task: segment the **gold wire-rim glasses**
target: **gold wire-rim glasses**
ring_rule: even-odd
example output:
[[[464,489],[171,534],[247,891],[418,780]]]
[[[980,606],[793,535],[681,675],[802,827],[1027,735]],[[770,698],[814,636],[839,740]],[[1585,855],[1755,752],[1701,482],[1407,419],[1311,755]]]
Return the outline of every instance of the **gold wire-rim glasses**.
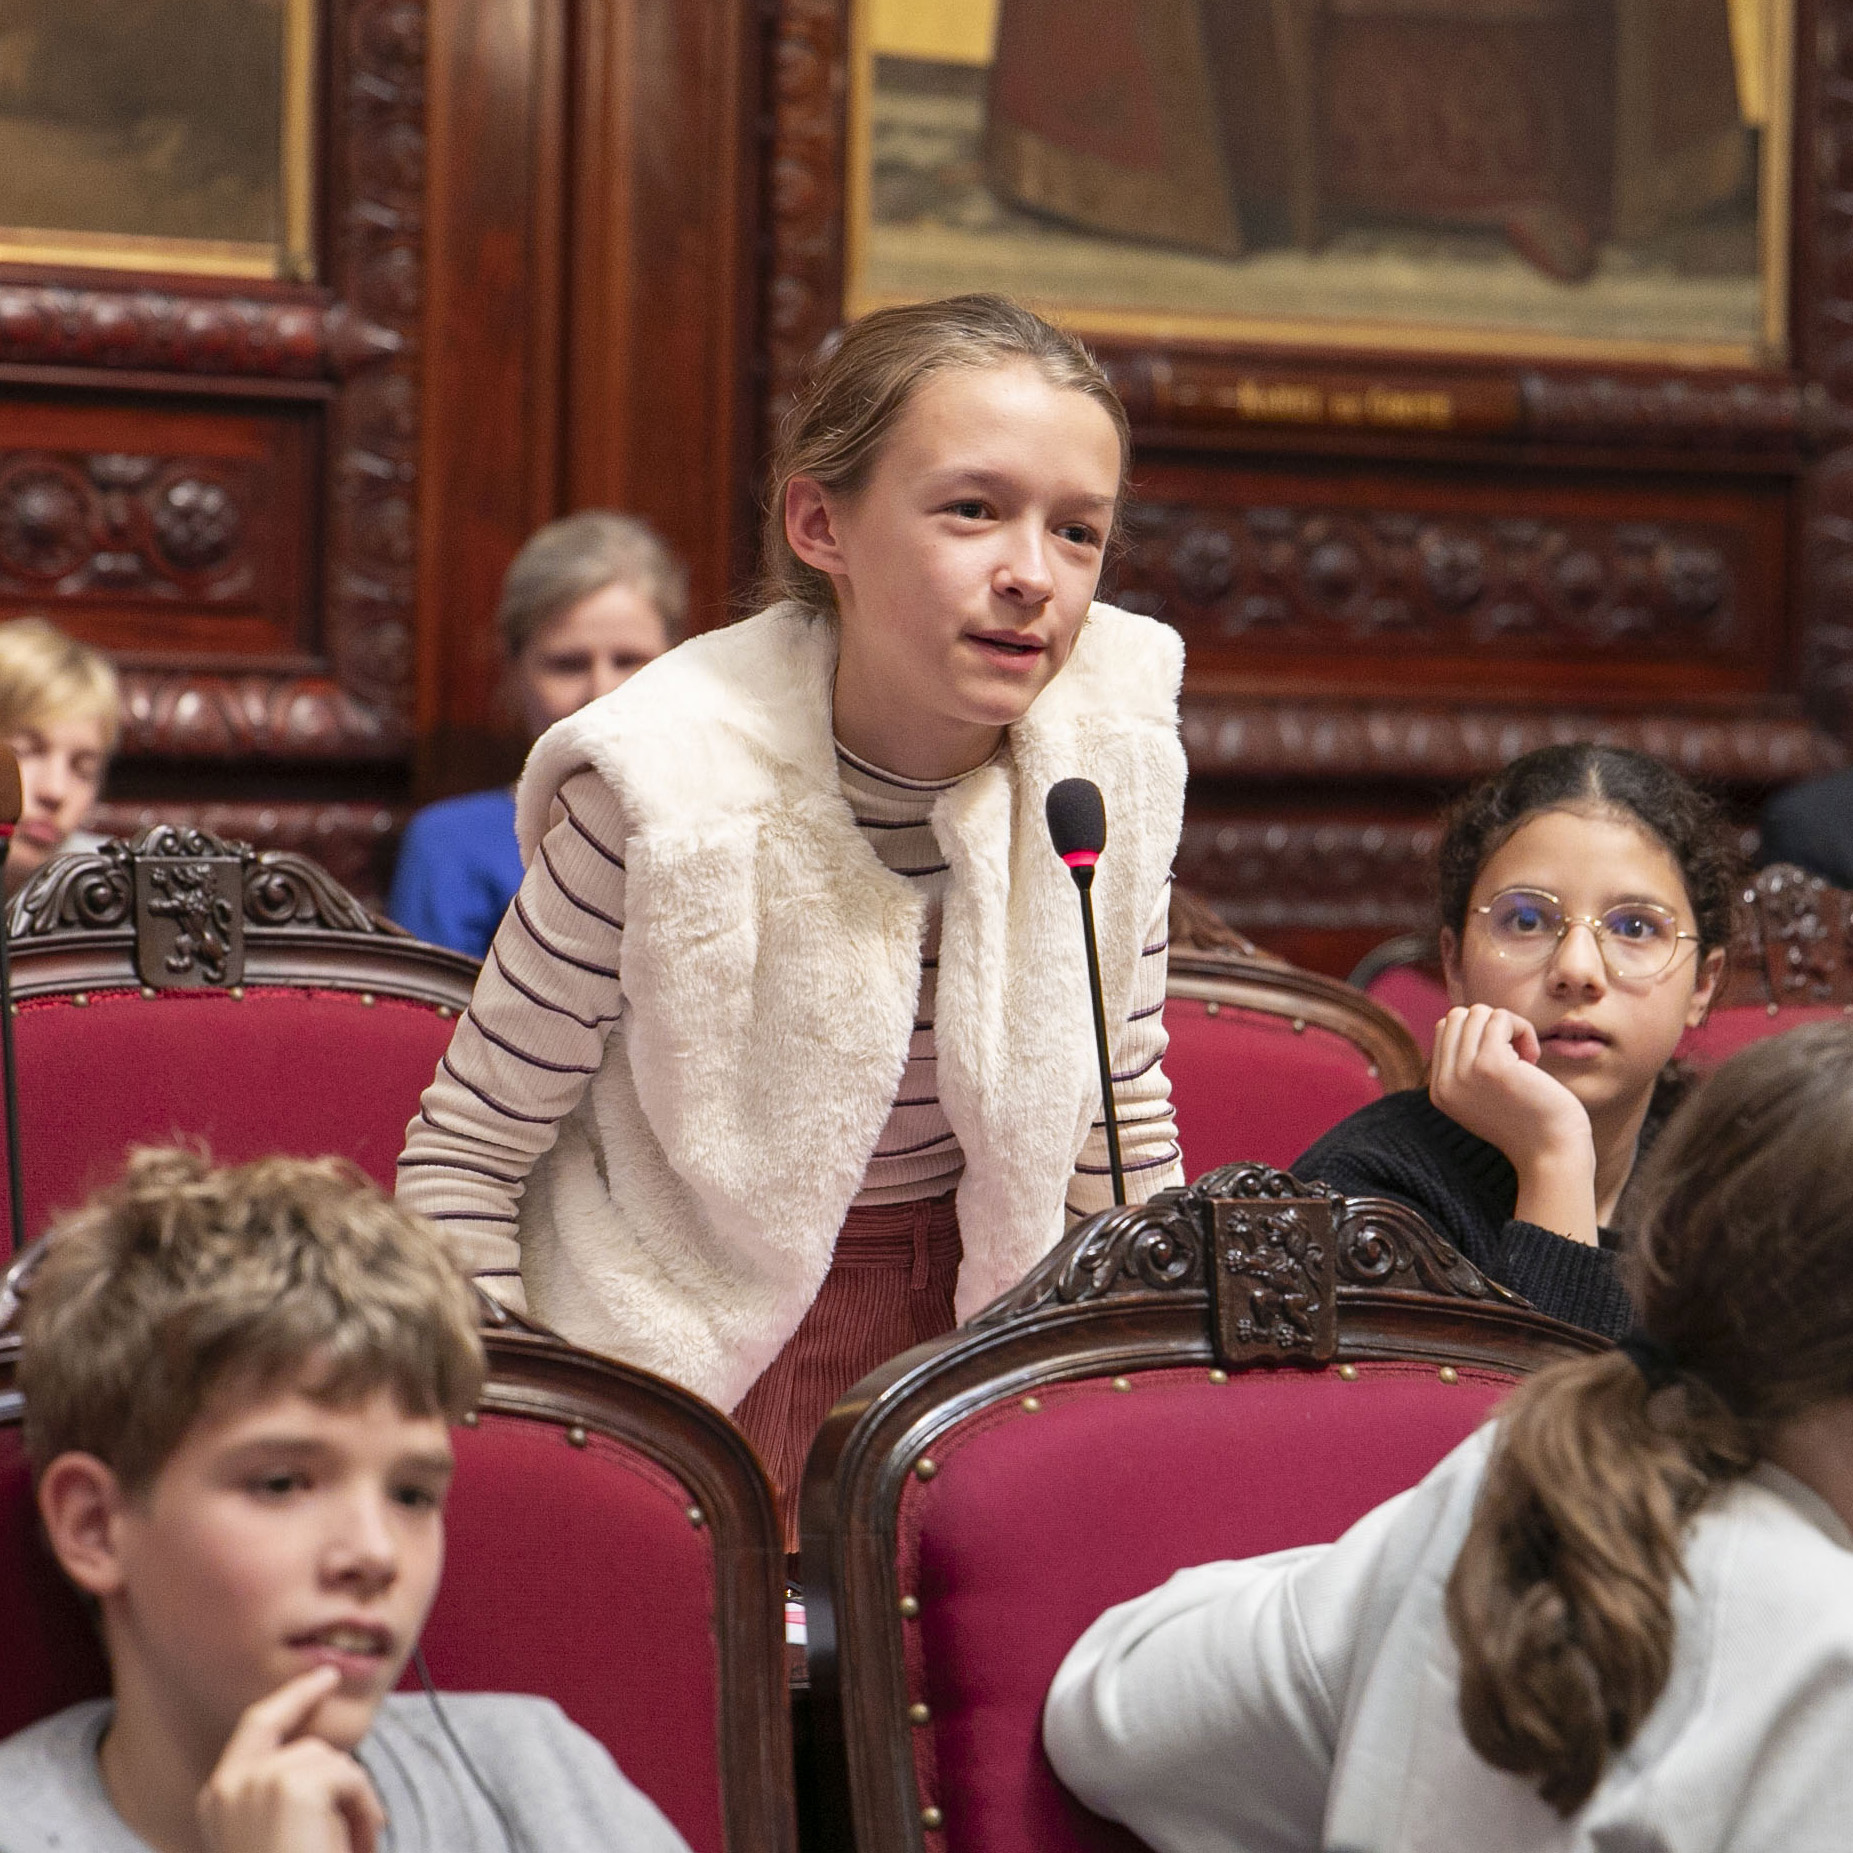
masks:
[[[1678,958],[1681,941],[1699,942],[1699,935],[1679,929],[1674,912],[1658,903],[1642,901],[1619,902],[1599,916],[1572,914],[1558,897],[1546,890],[1520,887],[1504,890],[1469,911],[1485,917],[1493,952],[1505,962],[1528,970],[1548,963],[1556,954],[1573,925],[1587,926],[1610,979],[1622,982],[1651,980],[1670,970]],[[1611,923],[1620,915],[1649,916],[1669,929],[1665,938],[1665,958],[1650,966],[1615,956],[1617,949],[1643,947],[1642,943],[1621,937]],[[1530,900],[1541,904],[1557,918],[1556,932],[1528,934],[1519,940],[1503,938],[1493,916],[1503,905]]]

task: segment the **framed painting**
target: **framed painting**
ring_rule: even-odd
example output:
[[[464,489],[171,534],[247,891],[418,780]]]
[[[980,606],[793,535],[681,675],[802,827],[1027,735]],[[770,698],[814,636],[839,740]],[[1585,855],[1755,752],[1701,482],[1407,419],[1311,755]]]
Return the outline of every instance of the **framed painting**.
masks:
[[[1795,0],[851,0],[846,188],[845,312],[983,287],[1019,295],[1092,335],[1702,367],[1779,367],[1787,361]]]
[[[318,0],[0,0],[0,262],[307,281],[313,278],[313,120]]]

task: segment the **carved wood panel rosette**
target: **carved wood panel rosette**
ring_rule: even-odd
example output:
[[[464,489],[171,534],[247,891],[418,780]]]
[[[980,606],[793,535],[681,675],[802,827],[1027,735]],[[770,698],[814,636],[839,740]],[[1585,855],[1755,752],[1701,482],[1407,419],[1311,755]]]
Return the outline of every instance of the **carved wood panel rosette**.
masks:
[[[1721,1006],[1762,1006],[1773,1012],[1785,1007],[1834,1005],[1853,1010],[1853,896],[1788,863],[1763,868],[1740,894],[1728,966],[1718,1001]]]
[[[41,388],[116,387],[122,423],[205,386],[228,408],[289,402],[326,407],[318,486],[288,510],[322,561],[319,606],[292,663],[231,673],[209,659],[246,651],[242,641],[214,650],[189,636],[141,650],[125,676],[129,713],[123,750],[138,755],[338,760],[398,758],[409,748],[424,174],[425,0],[330,0],[325,25],[326,152],[321,163],[324,285],[256,286],[244,294],[174,275],[139,290],[25,280],[0,282],[0,361],[14,382]],[[221,458],[207,471],[184,458],[20,459],[0,480],[0,590],[28,590],[57,615],[59,601],[118,592],[205,611],[238,598],[262,564],[245,486]]]
[[[250,546],[250,508],[262,494],[254,467],[220,459],[136,455],[15,452],[0,457],[0,593],[29,598],[125,595],[211,606],[250,599],[260,568]]]

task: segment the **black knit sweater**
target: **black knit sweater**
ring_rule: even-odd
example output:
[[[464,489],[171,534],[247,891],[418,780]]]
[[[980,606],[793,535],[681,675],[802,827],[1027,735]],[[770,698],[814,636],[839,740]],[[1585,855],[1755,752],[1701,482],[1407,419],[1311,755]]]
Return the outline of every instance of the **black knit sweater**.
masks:
[[[1618,1274],[1614,1230],[1601,1230],[1601,1247],[1591,1247],[1514,1217],[1519,1183],[1511,1163],[1499,1149],[1473,1134],[1434,1105],[1424,1089],[1394,1092],[1358,1110],[1310,1147],[1290,1169],[1300,1179],[1327,1183],[1349,1196],[1382,1196],[1408,1205],[1485,1274],[1523,1296],[1536,1310],[1611,1338],[1621,1337],[1634,1323],[1634,1312]],[[1660,1118],[1656,1114],[1641,1133],[1643,1152]]]

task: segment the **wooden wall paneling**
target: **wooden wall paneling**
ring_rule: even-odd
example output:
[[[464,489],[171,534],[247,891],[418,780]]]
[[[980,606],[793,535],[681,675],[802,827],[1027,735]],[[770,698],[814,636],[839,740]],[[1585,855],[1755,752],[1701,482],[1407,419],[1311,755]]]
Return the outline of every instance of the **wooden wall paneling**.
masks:
[[[50,459],[19,464],[28,480],[14,503],[16,545],[46,561],[77,522],[93,540],[89,566],[39,578],[35,601],[54,618],[127,650],[128,760],[218,763],[196,774],[201,785],[288,775],[288,767],[401,766],[411,743],[411,621],[419,386],[415,363],[420,303],[423,164],[423,0],[334,0],[324,38],[323,281],[314,285],[13,267],[0,271],[0,448]],[[275,541],[266,610],[236,632],[214,601],[214,549]],[[319,571],[298,568],[305,548]]]
[[[533,529],[560,511],[563,482],[562,416],[571,0],[458,0],[433,13],[429,61],[430,160],[423,451],[425,487],[420,528],[418,683],[419,789],[426,796],[493,782],[512,773],[520,749],[496,703],[502,665],[492,623],[497,591],[508,562]]]
[[[1097,342],[1135,421],[1135,498],[1119,594],[1180,624],[1190,644],[1183,719],[1193,778],[1180,873],[1213,893],[1242,929],[1341,972],[1371,940],[1421,923],[1436,806],[1462,782],[1545,740],[1598,737],[1640,744],[1716,782],[1746,814],[1767,787],[1842,763],[1853,740],[1853,0],[1800,0],[1792,226],[1793,364],[1764,370],[1522,363],[1479,353],[1437,356],[1117,339]],[[766,322],[768,418],[842,310],[846,0],[779,0]]]
[[[753,362],[759,307],[760,78],[769,36],[756,0],[598,0],[579,9],[570,285],[567,498],[571,506],[606,505],[645,515],[690,564],[692,620],[698,628],[726,620],[752,561],[753,493],[758,389]]]

